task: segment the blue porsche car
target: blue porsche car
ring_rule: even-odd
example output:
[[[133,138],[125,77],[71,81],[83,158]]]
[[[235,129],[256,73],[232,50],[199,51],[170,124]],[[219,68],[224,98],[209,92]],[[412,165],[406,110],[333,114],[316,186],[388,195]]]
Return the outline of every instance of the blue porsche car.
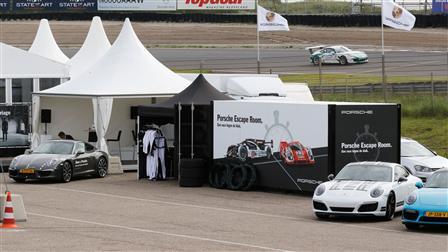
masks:
[[[435,172],[430,176],[425,185],[420,182],[416,183],[417,190],[413,191],[407,198],[403,211],[402,222],[408,229],[417,229],[421,225],[431,225],[435,224],[440,225],[448,225],[448,167]]]

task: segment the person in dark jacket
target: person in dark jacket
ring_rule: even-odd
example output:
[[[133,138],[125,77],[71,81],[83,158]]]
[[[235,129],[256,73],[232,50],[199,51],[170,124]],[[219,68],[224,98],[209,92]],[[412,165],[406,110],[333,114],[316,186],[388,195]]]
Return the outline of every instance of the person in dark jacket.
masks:
[[[74,139],[71,135],[65,134],[66,133],[62,131],[58,133],[59,138],[61,139],[74,140]]]
[[[2,122],[2,134],[3,132],[2,137],[4,142],[7,141],[8,129],[8,119],[6,118],[4,118]]]

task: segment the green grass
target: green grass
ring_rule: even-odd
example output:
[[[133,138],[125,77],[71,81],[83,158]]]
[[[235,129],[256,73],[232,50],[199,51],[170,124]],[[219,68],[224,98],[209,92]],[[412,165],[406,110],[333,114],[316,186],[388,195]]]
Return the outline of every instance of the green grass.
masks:
[[[349,85],[375,84],[382,83],[382,77],[379,75],[364,75],[330,74],[322,74],[322,86],[333,85],[342,85],[340,86]],[[281,75],[280,78],[285,82],[297,82],[308,83],[309,86],[317,86],[320,82],[318,74],[296,74],[292,75]],[[430,82],[431,79],[430,76],[387,76],[387,83],[400,83],[423,82]],[[447,81],[448,79],[447,77],[440,76],[433,77],[433,81]]]
[[[173,69],[171,70],[177,73],[199,73],[201,72],[205,74],[206,73],[212,73],[212,71],[207,69],[203,69],[202,71],[198,69]]]

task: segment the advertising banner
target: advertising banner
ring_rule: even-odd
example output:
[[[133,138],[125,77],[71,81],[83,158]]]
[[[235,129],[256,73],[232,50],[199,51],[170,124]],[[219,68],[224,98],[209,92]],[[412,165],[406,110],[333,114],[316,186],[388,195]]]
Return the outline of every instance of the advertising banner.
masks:
[[[448,15],[448,0],[433,0],[432,5],[432,12],[435,13],[447,13]]]
[[[62,0],[58,1],[54,1],[57,3],[56,8],[56,10],[67,11],[97,11],[97,0]]]
[[[177,8],[180,10],[227,10],[231,9],[240,10],[255,10],[255,0],[177,0]]]
[[[8,12],[10,7],[9,2],[11,1],[7,0],[0,0],[0,12]]]
[[[335,167],[336,173],[340,171],[342,167],[351,162],[362,161],[372,161],[399,162],[400,146],[400,127],[399,123],[400,111],[397,107],[399,105],[337,105],[335,113]]]
[[[51,0],[13,0],[13,10],[16,11],[97,11],[97,0],[61,0],[57,1]]]
[[[312,191],[320,183],[326,180],[328,173],[328,105],[324,104],[304,104],[232,101],[215,101],[213,107],[213,154],[214,162],[241,162],[255,165],[257,170],[257,180],[259,185],[272,188],[303,191]]]
[[[12,1],[13,5],[13,10],[16,11],[50,11],[55,9],[56,5],[57,5],[55,1],[49,0],[14,0]]]
[[[30,130],[29,119],[29,113],[30,107],[26,105],[14,105],[10,106],[0,105],[1,136],[0,141],[0,148],[4,147],[23,146],[30,146],[29,137]]]
[[[98,0],[98,10],[101,11],[176,11],[176,0]]]

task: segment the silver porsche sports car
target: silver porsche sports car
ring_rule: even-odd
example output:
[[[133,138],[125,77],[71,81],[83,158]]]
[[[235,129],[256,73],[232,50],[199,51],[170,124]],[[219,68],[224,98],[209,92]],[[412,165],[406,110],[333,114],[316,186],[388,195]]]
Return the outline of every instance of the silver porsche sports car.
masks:
[[[93,146],[85,142],[72,140],[53,140],[55,141],[44,142],[33,151],[27,154],[21,155],[13,159],[9,167],[9,177],[18,182],[24,182],[28,179],[56,179],[66,183],[70,181],[74,176],[90,174],[99,177],[106,177],[108,170],[108,157],[107,153],[98,150]]]

